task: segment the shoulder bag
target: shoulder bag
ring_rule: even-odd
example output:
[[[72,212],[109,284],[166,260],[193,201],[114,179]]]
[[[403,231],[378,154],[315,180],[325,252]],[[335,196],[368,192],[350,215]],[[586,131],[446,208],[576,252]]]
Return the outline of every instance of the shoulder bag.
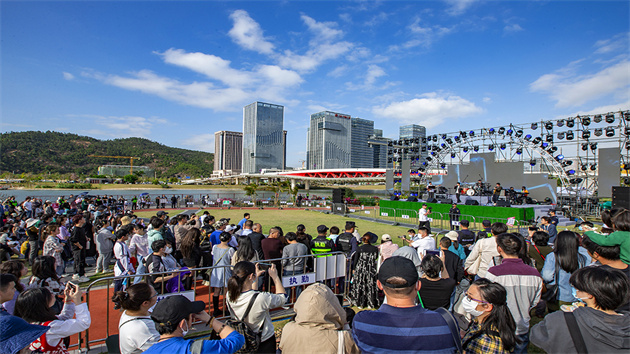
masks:
[[[252,297],[244,314],[241,320],[239,319],[229,303],[226,301],[227,306],[235,319],[231,318],[225,321],[225,324],[233,328],[237,332],[244,336],[245,340],[245,345],[235,352],[239,354],[252,353],[257,351],[261,341],[262,330],[264,325],[264,320],[263,323],[257,332],[251,329],[251,328],[245,321],[259,293],[257,291]]]
[[[567,325],[571,338],[575,346],[577,353],[582,354],[587,354],[588,352],[587,348],[584,341],[580,330],[573,312],[563,312],[565,321]]]

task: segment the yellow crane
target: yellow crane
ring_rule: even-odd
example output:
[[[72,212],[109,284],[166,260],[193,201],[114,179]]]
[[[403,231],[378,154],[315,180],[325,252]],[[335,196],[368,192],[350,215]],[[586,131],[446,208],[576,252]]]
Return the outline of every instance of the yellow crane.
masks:
[[[102,157],[107,158],[126,159],[130,159],[130,174],[133,174],[133,160],[136,159],[141,159],[138,157],[118,156],[97,155],[88,155],[88,157]]]

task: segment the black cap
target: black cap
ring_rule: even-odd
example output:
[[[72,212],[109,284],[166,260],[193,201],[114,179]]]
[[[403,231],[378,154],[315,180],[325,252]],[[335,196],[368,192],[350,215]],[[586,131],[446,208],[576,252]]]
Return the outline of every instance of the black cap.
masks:
[[[328,231],[328,227],[324,225],[319,225],[317,228],[317,232],[320,233],[326,233]]]
[[[417,270],[413,262],[406,258],[399,256],[393,256],[386,259],[381,265],[378,274],[378,279],[383,286],[390,288],[406,288],[415,285],[419,279]],[[391,284],[386,281],[393,277],[398,277],[405,280],[405,284]]]
[[[168,212],[164,211],[158,211],[157,214],[158,217],[161,217],[165,215],[168,215]]]
[[[345,228],[345,230],[348,230],[352,228],[356,228],[356,225],[354,221],[346,221]]]
[[[158,324],[172,325],[178,323],[182,320],[188,318],[189,315],[198,313],[204,310],[206,305],[203,301],[196,301],[192,302],[182,295],[173,295],[159,301],[156,305],[150,317]]]

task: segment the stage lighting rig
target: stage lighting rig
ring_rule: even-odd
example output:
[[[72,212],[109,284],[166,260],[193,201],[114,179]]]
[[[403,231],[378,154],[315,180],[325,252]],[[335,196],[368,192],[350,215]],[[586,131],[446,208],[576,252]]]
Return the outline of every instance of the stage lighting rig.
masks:
[[[536,161],[535,159],[531,159],[529,163],[532,167],[536,165]]]
[[[555,146],[551,146],[553,147],[550,147],[547,151],[551,154],[555,153],[556,151],[557,153],[558,148]]]
[[[552,134],[548,134],[547,136],[546,134],[546,141],[549,142],[553,142],[554,139]]]
[[[518,155],[522,154],[523,150],[521,147],[520,147],[516,149],[516,152]]]
[[[580,168],[582,171],[587,171],[588,167],[586,164],[582,164]]]
[[[556,161],[560,161],[564,159],[564,155],[560,154],[555,157]]]
[[[537,130],[538,126],[538,124],[536,123],[532,123],[531,125],[531,129],[533,130]]]
[[[506,144],[504,143],[503,143],[500,145],[500,149],[503,150],[507,149],[506,148]]]
[[[539,143],[543,140],[539,137],[537,137],[531,142],[535,145],[541,144]]]
[[[460,131],[460,134],[464,139],[467,138],[467,133],[464,131]]]
[[[602,115],[600,114],[593,116],[593,122],[598,123],[600,123],[603,119],[602,120]]]
[[[625,127],[624,132],[624,133],[626,136],[630,136],[630,127]]]
[[[590,125],[591,121],[590,117],[583,117],[582,119],[581,117],[581,122],[583,126],[587,126]],[[579,116],[578,117],[579,119]]]
[[[566,174],[570,176],[574,175],[576,172],[576,171],[572,169],[567,171],[566,170]]]
[[[518,139],[519,138],[523,135],[523,130],[519,129],[517,131],[516,129],[515,135]]]
[[[605,122],[609,124],[610,124],[614,123],[615,119],[615,115],[612,113],[607,113],[605,117]]]
[[[560,119],[562,120],[558,120],[557,125],[559,127],[565,126],[564,125],[564,120]]]
[[[629,112],[622,113],[623,116],[626,121],[630,121],[630,112]]]
[[[447,138],[446,141],[449,145],[452,145],[453,144],[453,140],[451,138]]]
[[[475,145],[473,148],[474,152],[478,152],[479,150],[479,146]]]
[[[549,146],[549,143],[545,142],[544,141],[541,145],[542,148],[545,149]]]
[[[503,135],[504,135],[505,131],[505,128],[504,127],[500,127],[498,131],[498,134]]]
[[[495,129],[494,128],[490,128],[488,132],[490,133],[488,134],[492,134],[491,135],[495,133]]]
[[[546,122],[545,125],[545,129],[548,130],[552,130],[553,128],[553,123],[551,122]]]
[[[475,133],[472,129],[469,133],[470,137],[474,137],[475,135]]]
[[[582,133],[582,138],[585,139],[589,139],[591,135],[590,131],[588,130],[584,130]]]
[[[567,119],[566,124],[567,127],[569,128],[573,128],[575,126],[575,122],[573,118],[569,119]]]
[[[456,153],[455,152],[451,152],[450,156],[452,157],[450,158],[455,158],[456,157]]]
[[[444,134],[441,136],[442,140],[444,140],[448,137],[446,136],[448,135]]]
[[[532,139],[532,135],[531,134],[527,134],[524,139],[527,141],[530,141]]]
[[[591,143],[590,146],[591,150],[594,151],[597,149],[597,145],[599,145],[595,142],[593,143]]]
[[[581,178],[573,178],[575,179],[570,179],[570,183],[573,184],[578,184],[582,182],[584,180]]]
[[[607,127],[605,131],[606,138],[607,137],[612,137],[615,135],[615,131],[614,128],[610,127]]]
[[[441,163],[440,166],[443,170],[444,169],[446,168],[446,164],[445,163]]]
[[[582,151],[587,151],[588,149],[588,143],[582,143],[581,146]]]
[[[464,153],[468,153],[469,149],[468,147],[463,147],[463,151]]]
[[[590,166],[590,170],[592,171],[596,171],[597,167],[597,164],[591,164]]]
[[[489,151],[493,151],[495,146],[493,145],[495,144],[490,144],[488,147]]]
[[[565,133],[564,132],[560,132],[557,134],[557,138],[560,140],[564,139],[565,135]]]
[[[512,135],[514,131],[512,129],[508,129],[506,132],[507,137],[508,136],[512,136]]]
[[[597,137],[601,137],[599,136],[603,135],[603,131],[602,128],[598,128],[594,130],[594,135]]]
[[[573,131],[568,131],[566,134],[566,139],[568,140],[572,140],[574,139],[574,135]]]
[[[455,137],[454,135],[454,140],[457,142],[459,142],[460,138],[457,134]]]
[[[573,163],[573,161],[571,160],[563,160],[565,161],[561,161],[563,162],[561,163],[563,167],[571,166]]]

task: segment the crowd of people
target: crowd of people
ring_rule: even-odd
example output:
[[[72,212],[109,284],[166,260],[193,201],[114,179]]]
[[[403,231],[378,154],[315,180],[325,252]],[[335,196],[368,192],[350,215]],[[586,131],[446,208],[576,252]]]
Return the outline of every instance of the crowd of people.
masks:
[[[627,352],[630,348],[630,211],[623,209],[602,212],[603,227],[597,231],[592,223],[582,222],[578,229],[557,232],[554,218],[545,216],[540,228],[530,226],[528,235],[508,232],[507,224],[483,222],[484,229],[475,233],[465,219],[439,239],[425,223],[401,236],[399,246],[389,234],[359,233],[356,223],[348,220],[342,229],[333,225],[319,225],[313,237],[302,224],[285,234],[280,226],[269,227],[268,232],[246,212],[238,224],[224,218],[216,219],[206,211],[201,216],[182,214],[170,218],[167,211],[159,211],[147,221],[96,200],[80,200],[65,201],[56,208],[29,208],[10,199],[3,203],[0,244],[4,253],[0,267],[0,312],[1,352],[67,352],[69,337],[90,328],[91,316],[79,285],[85,281],[85,257],[95,257],[96,272],[109,272],[113,261],[114,291],[112,302],[122,313],[118,324],[120,353],[219,353],[248,352],[271,353],[390,352],[525,353],[529,342],[549,352]],[[317,258],[331,256],[332,251],[346,254],[348,272],[343,276],[308,285],[284,286],[281,278],[313,272]],[[178,292],[192,288],[197,280],[210,288],[212,312],[205,312],[205,302],[189,300]],[[293,304],[295,315],[277,338],[270,311]],[[214,332],[207,340],[185,339],[194,324],[198,329],[201,322]],[[344,292],[355,310],[344,306]],[[543,318],[541,322],[531,326],[531,317]],[[65,273],[71,262],[74,275]]]

